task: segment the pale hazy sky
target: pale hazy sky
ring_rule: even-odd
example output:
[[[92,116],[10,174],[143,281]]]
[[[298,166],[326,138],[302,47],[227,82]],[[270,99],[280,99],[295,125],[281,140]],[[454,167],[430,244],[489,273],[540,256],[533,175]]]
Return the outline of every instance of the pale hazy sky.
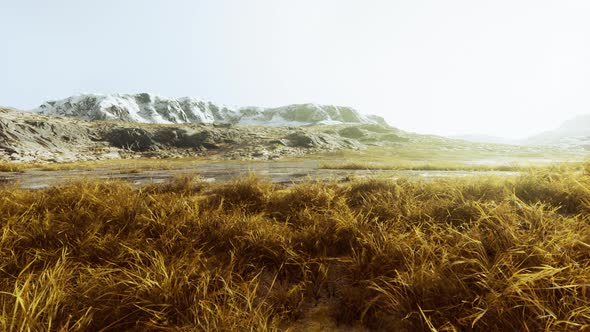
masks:
[[[560,122],[577,114],[590,113],[590,1],[586,0],[422,0],[356,0],[192,0],[0,0],[0,104],[29,110],[48,99],[62,98],[85,92],[108,93],[152,92],[171,97],[196,96],[231,105],[276,106],[293,103],[312,102],[353,106],[362,112],[383,115],[390,124],[405,130],[446,135],[473,133],[518,137],[557,127]]]

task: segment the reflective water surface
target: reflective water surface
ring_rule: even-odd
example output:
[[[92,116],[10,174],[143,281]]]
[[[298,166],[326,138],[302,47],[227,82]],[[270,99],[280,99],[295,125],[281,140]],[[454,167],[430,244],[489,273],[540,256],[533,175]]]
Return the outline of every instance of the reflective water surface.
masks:
[[[289,184],[305,180],[335,180],[353,177],[378,177],[395,178],[401,176],[432,178],[453,176],[460,177],[486,175],[495,175],[514,176],[521,173],[518,172],[476,171],[432,171],[410,170],[374,170],[324,169],[320,168],[320,162],[316,160],[307,160],[305,161],[224,162],[217,162],[193,164],[164,170],[129,170],[104,167],[93,169],[58,171],[36,170],[28,170],[22,173],[0,173],[0,183],[16,183],[23,188],[38,189],[66,183],[72,180],[77,180],[86,178],[115,179],[128,181],[139,186],[151,183],[160,183],[176,176],[189,175],[198,175],[205,181],[210,182],[225,181],[252,173],[279,183]]]

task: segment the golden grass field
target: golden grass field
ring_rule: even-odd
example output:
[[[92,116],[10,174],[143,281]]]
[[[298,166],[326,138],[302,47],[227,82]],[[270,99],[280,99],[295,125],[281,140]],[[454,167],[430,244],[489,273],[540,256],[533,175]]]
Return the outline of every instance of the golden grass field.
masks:
[[[455,171],[478,172],[514,172],[533,171],[550,169],[557,170],[555,169],[582,170],[585,168],[585,164],[581,162],[563,162],[558,164],[542,165],[535,165],[519,163],[505,164],[474,164],[455,162],[444,163],[440,162],[431,163],[419,162],[397,162],[383,163],[350,161],[346,162],[328,162],[321,162],[319,168],[326,169],[361,170],[409,170],[432,171]]]
[[[203,159],[195,158],[183,158],[166,160],[162,159],[139,159],[120,159],[93,161],[82,161],[58,163],[28,163],[6,162],[0,162],[0,172],[18,172],[22,173],[28,170],[55,171],[86,170],[93,170],[101,167],[103,168],[118,169],[131,172],[139,172],[145,170],[169,170],[179,166],[177,164],[190,162],[193,163],[205,162]]]
[[[307,182],[291,186],[277,185],[254,176],[240,178],[228,183],[204,183],[197,177],[181,177],[164,184],[136,188],[126,182],[85,181],[39,190],[28,190],[10,186],[0,187],[0,300],[0,331],[258,331],[262,330],[321,331],[582,331],[590,329],[590,175],[567,168],[542,169],[512,178],[488,177],[434,179],[356,180],[345,182]]]

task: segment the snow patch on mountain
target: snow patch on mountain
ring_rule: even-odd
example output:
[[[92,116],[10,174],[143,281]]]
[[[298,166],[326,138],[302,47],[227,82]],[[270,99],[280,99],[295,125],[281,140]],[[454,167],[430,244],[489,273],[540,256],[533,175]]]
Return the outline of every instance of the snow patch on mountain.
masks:
[[[218,106],[206,101],[188,97],[175,99],[144,93],[129,95],[110,95],[88,94],[70,97],[62,100],[46,102],[33,111],[43,114],[76,117],[91,120],[120,120],[128,122],[159,123],[163,124],[178,123],[212,123],[216,121],[234,121],[235,110],[226,106]]]
[[[386,125],[384,119],[376,116],[367,116],[361,114],[353,108],[337,106],[312,104],[301,104],[272,108],[250,107],[243,107],[239,108],[215,104],[211,102],[191,97],[175,98],[169,98],[147,93],[137,94],[119,94],[111,95],[85,94],[60,100],[46,102],[34,111],[42,114],[75,117],[90,120],[119,120],[129,122],[156,123],[166,124],[175,123],[229,123],[246,125],[285,126],[326,125],[349,123],[378,124]]]

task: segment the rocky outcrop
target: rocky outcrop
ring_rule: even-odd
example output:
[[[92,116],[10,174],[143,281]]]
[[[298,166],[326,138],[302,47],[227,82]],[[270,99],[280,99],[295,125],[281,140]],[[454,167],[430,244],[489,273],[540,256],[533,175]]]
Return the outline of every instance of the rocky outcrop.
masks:
[[[128,124],[124,126],[109,126],[99,132],[103,140],[118,148],[139,152],[152,151],[158,151],[164,149],[187,149],[206,150],[217,149],[224,145],[238,145],[241,141],[239,132],[235,129],[221,127],[205,126],[196,128],[187,126],[179,127],[172,127],[168,126],[160,127],[133,127]]]
[[[291,127],[247,126],[215,123],[209,124],[149,124],[115,121],[88,121],[70,117],[48,116],[36,113],[19,111],[11,109],[0,109],[0,160],[11,161],[65,161],[147,157],[162,158],[188,156],[206,156],[213,159],[272,159],[345,149],[362,149],[369,144],[374,145],[380,142],[387,142],[387,135],[397,135],[399,131],[391,127],[374,124]]]
[[[114,128],[103,135],[103,139],[118,148],[139,152],[151,150],[157,147],[153,139],[153,135],[144,129],[140,128],[126,128]]]
[[[301,130],[291,133],[285,136],[282,141],[285,142],[285,146],[305,148],[320,148],[332,150],[341,149],[359,149],[364,146],[357,141],[338,138],[337,136],[324,133],[319,133]]]
[[[54,161],[77,160],[75,151],[85,147],[93,146],[96,136],[85,126],[79,125],[77,121],[58,121],[29,113],[8,109],[0,109],[0,159],[7,159],[27,161],[43,160]]]
[[[339,132],[340,135],[344,137],[356,139],[362,138],[362,137],[366,136],[366,133],[361,129],[357,127],[346,127],[348,128],[341,129]]]

